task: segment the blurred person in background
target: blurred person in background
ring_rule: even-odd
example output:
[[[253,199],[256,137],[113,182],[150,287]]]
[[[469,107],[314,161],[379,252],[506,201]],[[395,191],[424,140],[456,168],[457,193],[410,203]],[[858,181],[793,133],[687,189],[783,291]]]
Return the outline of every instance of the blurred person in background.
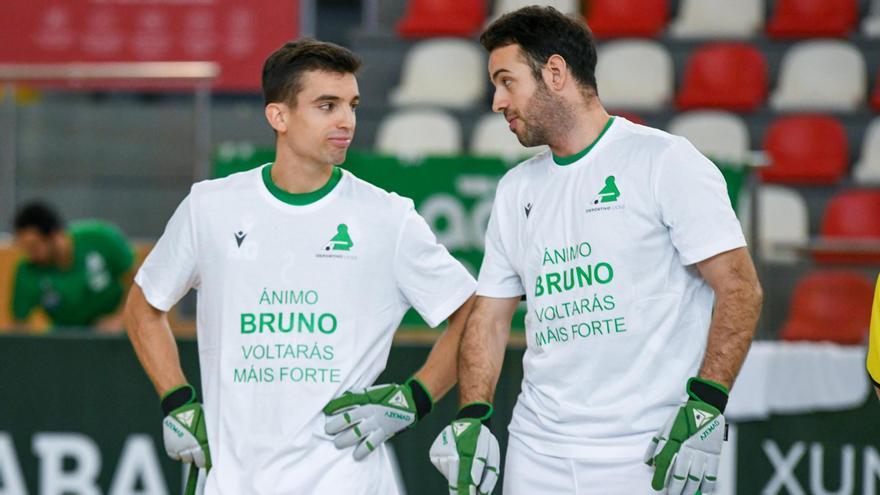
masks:
[[[56,210],[42,202],[32,202],[21,207],[14,217],[14,245],[24,254],[15,272],[11,305],[13,319],[24,322],[35,308],[42,308],[51,320],[54,329],[75,328],[94,328],[105,333],[117,333],[123,330],[122,302],[130,282],[134,259],[133,249],[117,227],[109,223],[96,220],[77,221],[66,226]]]

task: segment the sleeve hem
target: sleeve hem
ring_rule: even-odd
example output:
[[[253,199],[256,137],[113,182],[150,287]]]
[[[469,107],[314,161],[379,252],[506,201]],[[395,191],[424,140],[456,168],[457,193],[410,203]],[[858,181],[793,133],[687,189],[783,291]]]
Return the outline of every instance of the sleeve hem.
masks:
[[[164,312],[168,312],[174,306],[175,302],[171,300],[171,298],[161,296],[155,288],[150,284],[148,276],[143,271],[139,271],[135,277],[134,281],[141,288],[148,303],[155,308]]]
[[[682,264],[686,266],[694,264],[705,260],[716,255],[735,249],[743,247],[747,245],[743,236],[734,236],[709,244],[705,244],[698,247],[693,250],[686,257],[682,252],[681,260]]]
[[[448,298],[433,311],[427,315],[422,315],[428,325],[432,328],[436,327],[445,320],[467,300],[473,294],[477,283],[472,280],[465,285]]]
[[[497,298],[502,298],[517,297],[525,295],[524,289],[520,286],[512,287],[514,286],[494,285],[478,284],[476,294],[479,296]]]

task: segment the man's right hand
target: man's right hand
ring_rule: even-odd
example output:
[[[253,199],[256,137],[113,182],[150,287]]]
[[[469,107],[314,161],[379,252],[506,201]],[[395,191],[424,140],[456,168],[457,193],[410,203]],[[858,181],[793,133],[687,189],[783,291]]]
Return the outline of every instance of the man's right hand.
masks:
[[[163,438],[166,452],[171,459],[179,460],[185,463],[192,463],[198,468],[211,469],[211,461],[203,410],[201,404],[197,402],[194,388],[187,384],[174,389],[165,395],[162,400],[163,411],[166,415],[163,421]]]
[[[492,413],[492,406],[484,403],[472,403],[463,407],[452,423],[445,428],[435,440],[430,450],[430,459],[437,469],[447,478],[450,495],[488,495],[492,493],[500,472],[500,450],[497,440],[489,428],[485,425]]]

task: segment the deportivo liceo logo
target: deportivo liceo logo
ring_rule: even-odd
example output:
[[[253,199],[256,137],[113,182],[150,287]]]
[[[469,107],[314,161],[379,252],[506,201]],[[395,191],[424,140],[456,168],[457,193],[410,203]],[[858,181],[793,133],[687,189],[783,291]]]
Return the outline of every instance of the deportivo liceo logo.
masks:
[[[593,202],[593,204],[616,202],[621,193],[617,187],[614,176],[608,176],[605,180],[605,185],[599,192],[597,197]]]
[[[337,227],[337,232],[323,248],[326,251],[350,251],[353,245],[353,242],[349,234],[347,224],[339,224]]]

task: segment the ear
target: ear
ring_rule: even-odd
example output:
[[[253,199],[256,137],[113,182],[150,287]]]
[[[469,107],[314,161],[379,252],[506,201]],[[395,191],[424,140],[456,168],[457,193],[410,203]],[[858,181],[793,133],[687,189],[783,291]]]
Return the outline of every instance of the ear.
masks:
[[[544,83],[550,88],[555,91],[560,91],[565,85],[570,75],[565,59],[557,54],[555,54],[549,57],[543,69]]]
[[[282,133],[287,131],[287,128],[289,116],[289,107],[283,103],[274,102],[269,104],[265,108],[265,116],[271,127],[277,132]]]

